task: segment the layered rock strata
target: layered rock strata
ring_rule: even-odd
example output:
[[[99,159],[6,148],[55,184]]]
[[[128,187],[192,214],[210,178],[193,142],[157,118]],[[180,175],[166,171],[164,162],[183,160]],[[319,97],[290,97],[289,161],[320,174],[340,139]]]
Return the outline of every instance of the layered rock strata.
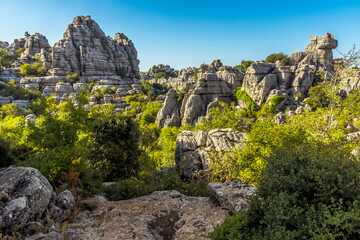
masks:
[[[175,162],[182,170],[182,175],[187,178],[189,178],[197,175],[199,171],[207,169],[211,161],[210,153],[221,153],[233,151],[237,147],[243,147],[247,139],[247,135],[233,129],[213,129],[208,133],[204,131],[199,131],[195,132],[189,131],[184,131],[179,134],[176,139]]]

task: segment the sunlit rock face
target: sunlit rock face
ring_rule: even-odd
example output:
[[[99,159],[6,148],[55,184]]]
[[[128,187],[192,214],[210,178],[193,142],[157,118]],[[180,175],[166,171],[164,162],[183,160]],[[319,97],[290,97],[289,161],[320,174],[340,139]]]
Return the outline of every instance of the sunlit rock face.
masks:
[[[68,27],[64,34],[63,39],[58,42],[54,45],[51,57],[51,64],[48,69],[50,74],[56,76],[65,76],[69,74],[76,73],[80,76],[112,76],[116,75],[123,78],[130,77],[139,77],[139,61],[137,58],[137,52],[132,41],[127,38],[123,33],[116,33],[115,38],[107,37],[96,22],[89,16],[77,16]]]
[[[288,99],[287,106],[296,108],[297,103],[293,102],[293,98],[288,96],[293,96],[297,94],[305,95],[313,84],[322,80],[320,75],[316,74],[320,72],[325,73],[324,77],[331,77],[329,76],[334,70],[334,63],[332,50],[336,48],[338,44],[337,40],[335,40],[333,34],[326,33],[322,38],[315,35],[310,37],[310,44],[306,47],[305,52],[295,52],[289,56],[290,65],[285,66],[279,61],[275,63],[266,63],[263,61],[259,61],[254,63],[248,68],[243,82],[242,89],[246,91],[253,100],[259,105],[269,103],[270,99],[275,96],[283,96]]]

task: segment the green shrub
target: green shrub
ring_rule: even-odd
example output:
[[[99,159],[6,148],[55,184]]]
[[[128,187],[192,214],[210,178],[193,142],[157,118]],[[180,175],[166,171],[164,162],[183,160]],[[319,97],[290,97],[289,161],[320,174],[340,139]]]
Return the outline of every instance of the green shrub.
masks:
[[[139,148],[140,133],[138,126],[132,118],[116,112],[114,110],[114,105],[109,106],[99,106],[92,109],[91,118],[94,119],[94,125],[92,133],[94,144],[92,147],[89,158],[91,159],[92,163],[104,172],[106,176],[106,180],[110,181],[127,178],[136,175],[139,165],[138,158],[140,153]]]
[[[248,67],[253,63],[255,62],[250,60],[245,61],[247,60],[242,60],[240,65],[238,65],[234,66],[235,69],[241,73],[244,74],[246,73]]]
[[[78,74],[76,73],[72,73],[74,74],[68,75],[66,77],[66,82],[68,82],[72,84],[79,80]]]
[[[270,54],[265,60],[266,63],[277,63],[275,62],[279,60],[281,61],[283,65],[289,65],[290,63],[290,61],[287,55],[282,53],[272,53],[274,54]]]
[[[16,99],[29,100],[33,100],[37,99],[42,98],[41,92],[39,91],[32,91],[28,89],[24,88],[20,88],[19,85],[18,87],[13,79],[5,84],[0,84],[0,96],[5,96],[3,97],[12,96]]]
[[[32,64],[24,64],[20,66],[20,72],[21,74],[26,76],[27,77],[35,77],[42,76],[45,74],[42,63],[39,61]]]
[[[250,117],[254,116],[257,109],[257,105],[256,104],[246,91],[247,90],[241,90],[240,88],[236,90],[235,95],[237,98],[239,100],[245,103],[246,104],[246,108],[244,110],[245,114]]]
[[[329,105],[330,99],[325,90],[323,84],[319,84],[319,85],[312,86],[309,90],[309,97],[308,99],[304,101],[304,103],[309,104],[313,110],[314,110],[320,107],[325,107]]]
[[[161,78],[165,78],[168,79],[168,77],[166,73],[164,72],[158,72],[153,76],[155,77],[155,81],[157,81]]]
[[[10,144],[4,139],[0,136],[0,168],[5,167],[7,167],[12,164],[12,161],[9,156],[9,152]]]
[[[17,50],[16,51],[17,58],[18,56],[19,58],[24,51],[24,48],[20,48]]]
[[[360,239],[360,163],[349,153],[341,150],[336,146],[330,146],[317,143],[306,143],[304,144],[290,144],[284,148],[280,148],[268,160],[268,166],[263,174],[256,194],[250,201],[249,210],[228,220],[211,234],[212,239],[336,239]]]
[[[0,48],[0,71],[3,68],[8,68],[12,66],[10,65],[16,61],[16,57],[12,56],[5,48]]]

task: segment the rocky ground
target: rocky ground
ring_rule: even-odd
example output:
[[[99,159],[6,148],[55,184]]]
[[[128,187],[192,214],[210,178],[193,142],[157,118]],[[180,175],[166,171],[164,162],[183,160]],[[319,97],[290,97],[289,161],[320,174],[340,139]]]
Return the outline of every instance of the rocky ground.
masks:
[[[75,200],[71,192],[67,190],[58,194],[54,193],[50,183],[34,168],[10,167],[0,170],[0,230],[4,232],[3,238],[8,240],[10,236],[20,239],[36,240],[45,239],[137,239],[207,239],[207,235],[223,222],[225,217],[242,210],[246,209],[248,198],[255,193],[256,188],[235,182],[217,183],[209,184],[209,189],[213,192],[213,197],[188,197],[176,191],[169,191],[155,192],[150,195],[125,201],[110,202],[100,196],[86,199],[80,202],[74,210]]]

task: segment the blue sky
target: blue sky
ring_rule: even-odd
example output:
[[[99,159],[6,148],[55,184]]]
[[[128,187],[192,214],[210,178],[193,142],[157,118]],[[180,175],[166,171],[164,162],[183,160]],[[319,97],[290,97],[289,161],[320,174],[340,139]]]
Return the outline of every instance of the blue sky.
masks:
[[[360,46],[360,1],[311,1],[307,0],[299,1],[236,1],[190,0],[174,1],[156,0],[150,1],[138,0],[0,0],[1,11],[0,18],[0,39],[11,42],[16,38],[23,37],[25,31],[41,33],[47,37],[51,45],[62,38],[63,33],[76,15],[90,15],[100,26],[106,34],[113,37],[116,32],[123,32],[135,43],[140,61],[140,69],[144,71],[156,64],[168,64],[176,69],[208,63],[215,59],[221,59],[225,65],[237,65],[243,60],[261,60],[271,53],[282,52],[289,54],[295,51],[303,51],[309,41],[309,36],[316,34],[322,36],[327,32],[334,33],[339,42],[338,51],[345,52],[350,49],[354,43]]]

